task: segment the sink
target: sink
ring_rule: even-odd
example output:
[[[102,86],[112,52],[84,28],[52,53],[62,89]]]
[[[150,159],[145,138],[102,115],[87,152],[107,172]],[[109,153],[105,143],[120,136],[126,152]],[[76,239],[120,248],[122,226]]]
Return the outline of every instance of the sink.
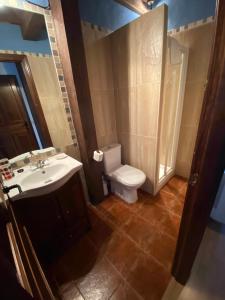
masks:
[[[30,189],[31,188],[36,188],[40,186],[41,185],[45,185],[49,183],[53,182],[66,173],[66,167],[62,164],[54,164],[56,165],[48,166],[47,166],[41,169],[38,169],[34,171],[30,174],[25,177],[25,178],[21,180],[21,186],[26,188],[26,187]]]
[[[15,176],[11,179],[4,182],[5,186],[10,186],[16,184],[20,185],[23,193],[19,193],[17,189],[10,190],[9,196],[13,201],[18,199],[25,198],[29,198],[44,195],[52,192],[56,190],[66,183],[74,174],[82,168],[82,163],[76,160],[71,157],[61,153],[52,157],[48,158],[48,163],[43,168],[39,169],[33,169],[28,165],[23,168],[25,172],[19,173],[15,172]]]

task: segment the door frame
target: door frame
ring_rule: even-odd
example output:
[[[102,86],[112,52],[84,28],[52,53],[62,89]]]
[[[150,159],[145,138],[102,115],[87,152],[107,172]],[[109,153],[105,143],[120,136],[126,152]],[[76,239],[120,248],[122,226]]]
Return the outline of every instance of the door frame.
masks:
[[[45,147],[49,147],[53,145],[44,115],[38,94],[36,88],[29,63],[27,58],[25,55],[0,53],[0,62],[11,62],[16,64],[16,67],[21,78],[25,92],[27,96],[28,101],[33,117],[39,133],[42,144]]]
[[[208,80],[205,92],[197,137],[191,170],[191,174],[188,186],[178,239],[176,251],[172,269],[172,274],[179,283],[185,284],[190,276],[192,267],[210,217],[215,198],[225,167],[225,73],[225,1],[221,0],[217,0],[216,13],[216,24],[213,47],[212,49],[208,74]]]
[[[208,81],[205,94],[192,165],[191,174],[191,179],[188,186],[178,239],[175,257],[173,263],[172,274],[178,282],[185,284],[189,278],[194,261],[208,222],[210,214],[223,171],[225,164],[225,140],[223,141],[225,134],[225,34],[225,2],[222,0],[217,0],[216,21],[216,32],[209,70]],[[58,0],[50,0],[50,4],[58,42],[59,42],[59,53],[62,58],[62,62],[65,75],[65,81],[69,91],[70,102],[72,109],[72,116],[76,126],[82,159],[84,163],[86,177],[94,173],[93,167],[92,170],[88,162],[90,158],[87,152],[91,153],[92,147],[88,148],[86,144],[91,135],[97,135],[92,117],[90,122],[94,128],[89,132],[85,132],[85,125],[89,121],[83,111],[84,105],[88,106],[88,113],[93,114],[90,101],[80,101],[76,92],[84,87],[81,85],[76,84],[76,76],[82,75],[81,78],[86,72],[86,65],[79,64],[79,69],[74,61],[79,60],[79,56],[84,57],[84,49],[82,45],[82,37],[80,33],[79,16],[79,12],[77,0],[70,0],[66,1]],[[96,181],[100,179],[97,171],[95,175]],[[80,52],[76,57],[77,45]],[[88,184],[90,189],[91,183],[88,179]],[[193,181],[196,175],[197,182]],[[74,19],[78,26],[75,26]],[[94,143],[97,146],[96,140]]]

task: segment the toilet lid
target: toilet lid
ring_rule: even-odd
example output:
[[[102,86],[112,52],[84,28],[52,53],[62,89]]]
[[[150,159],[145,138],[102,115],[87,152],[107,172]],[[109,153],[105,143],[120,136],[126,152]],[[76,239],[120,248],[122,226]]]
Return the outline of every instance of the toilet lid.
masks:
[[[123,165],[110,174],[112,178],[124,185],[128,186],[130,187],[139,185],[144,183],[144,182],[146,178],[145,174],[142,171],[128,165]]]

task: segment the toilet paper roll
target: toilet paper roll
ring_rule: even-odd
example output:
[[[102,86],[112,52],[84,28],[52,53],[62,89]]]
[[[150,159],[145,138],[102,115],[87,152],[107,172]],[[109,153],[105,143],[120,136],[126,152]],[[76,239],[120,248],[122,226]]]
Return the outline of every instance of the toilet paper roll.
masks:
[[[99,162],[103,160],[103,152],[99,150],[95,150],[97,151],[94,151],[93,158],[94,160]]]

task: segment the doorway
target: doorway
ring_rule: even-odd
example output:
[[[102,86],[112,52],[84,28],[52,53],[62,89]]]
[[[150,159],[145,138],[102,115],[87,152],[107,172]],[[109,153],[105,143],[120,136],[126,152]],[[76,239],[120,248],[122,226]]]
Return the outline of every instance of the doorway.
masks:
[[[31,123],[24,104],[22,95],[20,91],[18,81],[15,75],[0,75],[0,155],[3,159],[3,157],[11,158],[23,153],[30,151],[39,147],[37,140],[34,133],[32,129]]]
[[[0,55],[0,61],[5,68],[1,68],[0,83],[0,153],[0,157],[4,157],[11,158],[23,153],[36,149],[40,149],[48,146],[52,146],[50,135],[47,126],[31,72],[27,59],[24,55],[19,55],[4,54]]]

